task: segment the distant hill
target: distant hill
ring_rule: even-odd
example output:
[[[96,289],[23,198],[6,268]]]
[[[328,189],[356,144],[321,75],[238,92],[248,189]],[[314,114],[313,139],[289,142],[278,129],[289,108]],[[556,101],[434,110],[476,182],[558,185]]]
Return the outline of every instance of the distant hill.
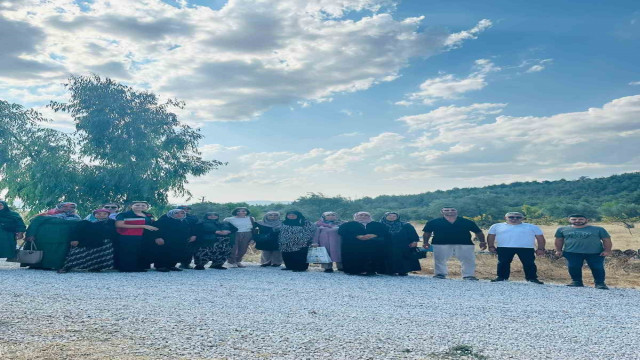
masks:
[[[296,209],[301,211],[312,220],[318,219],[323,211],[337,211],[345,221],[358,211],[369,211],[377,221],[387,210],[399,212],[403,220],[426,220],[441,216],[439,210],[444,206],[452,206],[457,207],[461,215],[473,218],[482,223],[490,223],[502,218],[507,211],[524,211],[529,219],[536,219],[540,222],[560,220],[572,213],[582,213],[594,219],[608,218],[613,219],[640,219],[640,172],[635,172],[601,178],[582,177],[577,180],[568,180],[519,182],[474,188],[455,188],[450,190],[429,192],[413,195],[384,195],[373,198],[367,197],[354,200],[342,197],[326,197],[321,194],[313,194],[301,197],[289,204],[276,203],[251,205],[246,203],[223,204],[203,203],[193,205],[196,212],[214,208],[224,212],[236,206],[248,206],[254,214],[259,216],[267,210],[281,210]]]

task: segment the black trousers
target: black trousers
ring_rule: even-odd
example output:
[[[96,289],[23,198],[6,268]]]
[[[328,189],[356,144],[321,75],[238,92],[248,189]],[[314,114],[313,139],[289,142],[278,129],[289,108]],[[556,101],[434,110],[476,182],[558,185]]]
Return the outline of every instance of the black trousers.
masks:
[[[291,270],[304,271],[308,269],[309,265],[307,262],[308,247],[306,247],[294,252],[282,252],[282,257],[286,268]]]
[[[510,276],[510,267],[515,255],[517,255],[523,266],[526,280],[532,280],[537,279],[537,268],[535,264],[535,250],[532,248],[522,248],[498,247],[497,250],[498,257],[497,272],[497,276],[501,278],[508,279]]]

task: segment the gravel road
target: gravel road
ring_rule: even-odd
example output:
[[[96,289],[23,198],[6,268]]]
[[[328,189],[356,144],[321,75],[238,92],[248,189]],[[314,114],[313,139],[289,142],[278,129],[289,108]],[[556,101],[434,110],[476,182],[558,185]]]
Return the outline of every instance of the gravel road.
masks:
[[[574,289],[559,285],[538,285],[518,282],[500,283],[439,280],[424,276],[392,277],[387,276],[355,277],[340,273],[326,274],[315,268],[306,273],[293,273],[273,268],[261,268],[254,264],[242,269],[125,274],[115,272],[58,274],[54,272],[20,269],[16,265],[2,262],[0,266],[0,358],[25,359],[69,358],[96,359],[116,358],[125,359],[417,359],[640,359],[640,291],[628,289],[597,290],[590,288]],[[466,357],[450,351],[455,345],[470,349]]]

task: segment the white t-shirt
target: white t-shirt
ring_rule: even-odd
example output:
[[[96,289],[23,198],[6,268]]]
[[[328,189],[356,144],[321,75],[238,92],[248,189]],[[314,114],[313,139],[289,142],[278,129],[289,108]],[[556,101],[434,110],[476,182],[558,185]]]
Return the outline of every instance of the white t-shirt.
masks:
[[[517,225],[513,225],[506,223],[499,223],[491,226],[487,234],[497,235],[496,236],[497,247],[506,247],[531,248],[535,248],[536,235],[543,235],[542,231],[538,226],[527,223],[522,223]]]
[[[238,232],[251,232],[253,227],[251,222],[251,218],[247,216],[247,217],[242,218],[238,217],[233,216],[235,217],[228,217],[223,220],[227,222],[228,222],[235,226],[237,229],[238,227]]]

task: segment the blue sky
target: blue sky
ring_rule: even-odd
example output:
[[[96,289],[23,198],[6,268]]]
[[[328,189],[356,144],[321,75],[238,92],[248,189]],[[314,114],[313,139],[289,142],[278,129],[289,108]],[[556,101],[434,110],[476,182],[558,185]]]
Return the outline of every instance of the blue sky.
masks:
[[[195,196],[214,201],[291,200],[308,192],[354,197],[409,193],[517,181],[601,176],[639,170],[638,142],[640,135],[640,6],[635,1],[477,1],[303,0],[277,1],[242,0],[130,1],[10,0],[0,4],[0,33],[5,53],[0,55],[0,98],[33,107],[55,120],[53,126],[68,131],[73,125],[70,119],[43,107],[50,100],[64,100],[66,95],[60,85],[68,74],[99,73],[136,87],[149,89],[164,97],[177,97],[187,102],[187,109],[178,113],[182,120],[200,128],[205,137],[201,147],[205,157],[228,161],[231,165],[194,180],[189,186]]]

